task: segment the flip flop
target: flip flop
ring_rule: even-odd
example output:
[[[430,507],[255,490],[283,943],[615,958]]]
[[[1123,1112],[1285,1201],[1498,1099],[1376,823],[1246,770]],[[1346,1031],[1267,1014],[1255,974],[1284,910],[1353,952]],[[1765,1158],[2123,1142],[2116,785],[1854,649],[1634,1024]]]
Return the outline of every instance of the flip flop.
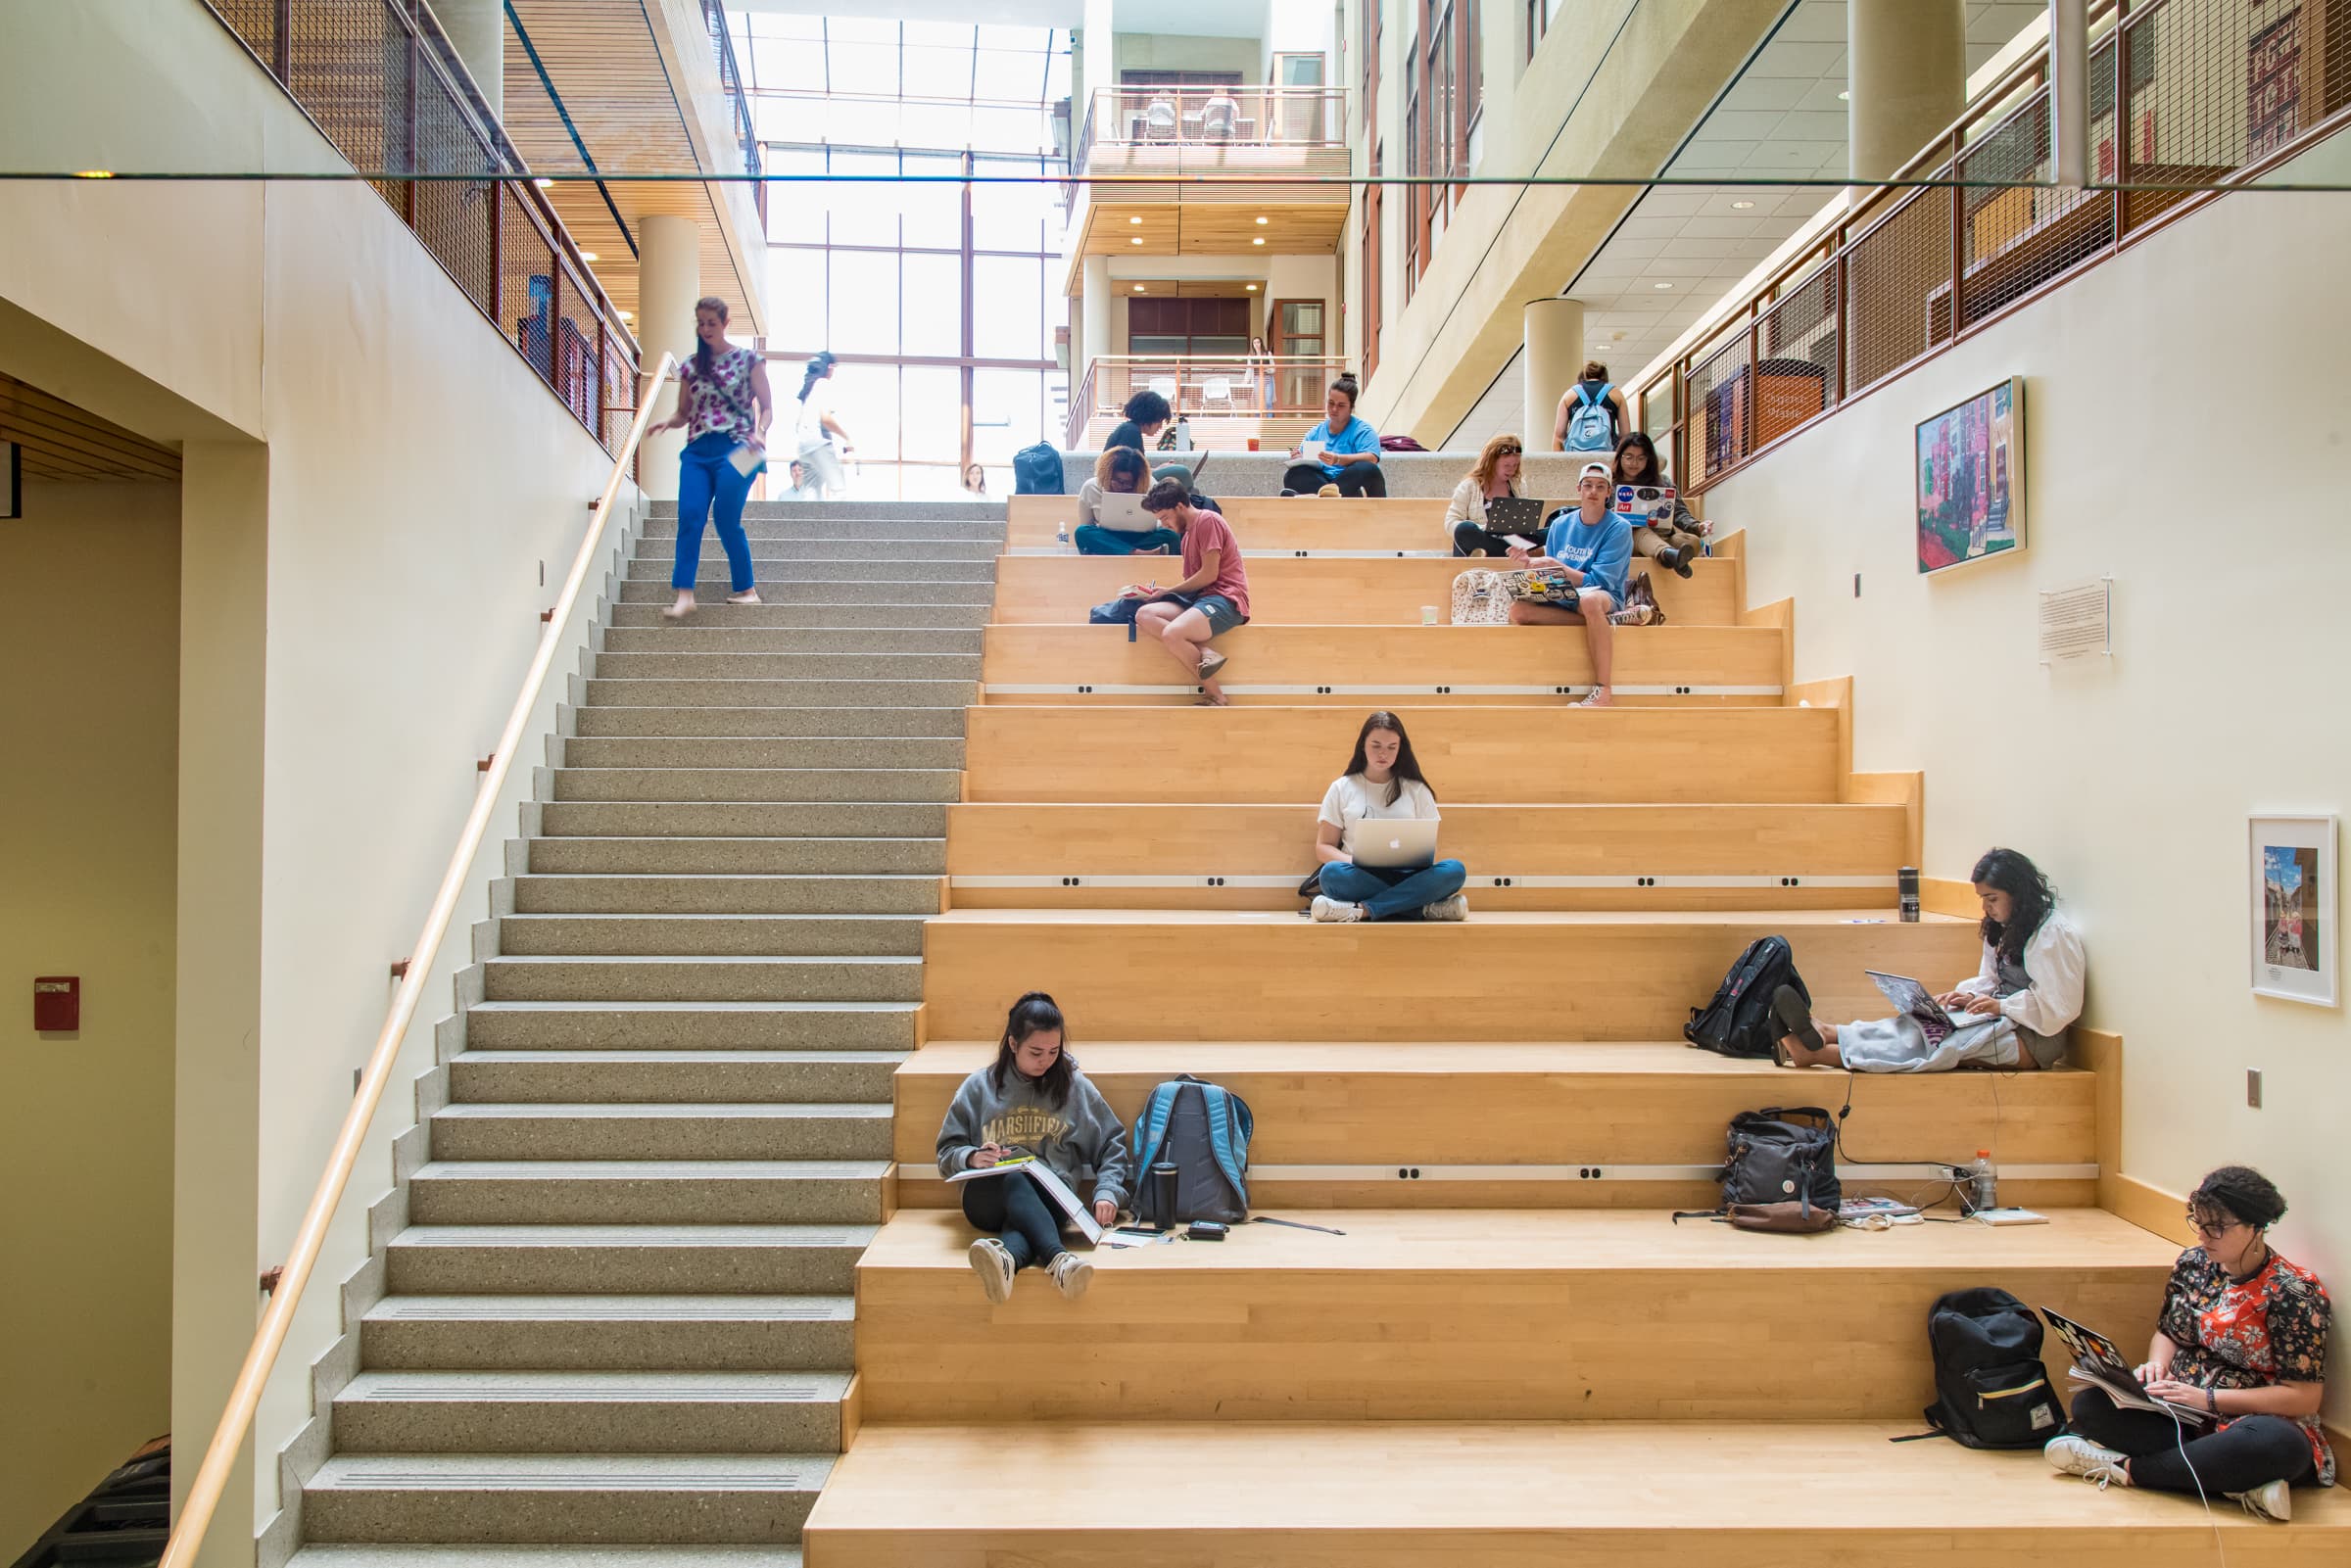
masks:
[[[1213,650],[1206,650],[1202,655],[1198,670],[1198,677],[1203,682],[1214,679],[1228,661],[1228,655]]]

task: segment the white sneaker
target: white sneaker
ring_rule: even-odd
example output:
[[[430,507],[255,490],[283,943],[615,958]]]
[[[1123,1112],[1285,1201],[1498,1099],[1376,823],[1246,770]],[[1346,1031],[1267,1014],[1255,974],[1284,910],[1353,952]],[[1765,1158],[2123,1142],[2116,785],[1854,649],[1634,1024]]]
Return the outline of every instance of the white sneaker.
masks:
[[[1360,922],[1364,917],[1362,906],[1350,903],[1345,903],[1318,894],[1312,902],[1312,918],[1318,923],[1347,923]]]
[[[1424,921],[1459,922],[1465,920],[1466,910],[1465,897],[1458,893],[1443,900],[1422,906],[1421,915]]]
[[[2126,1468],[2127,1456],[2078,1434],[2066,1434],[2051,1440],[2044,1448],[2044,1455],[2055,1471],[2092,1481],[2102,1490],[2111,1485],[2131,1486],[2131,1482]]]
[[[2284,1481],[2273,1481],[2255,1490],[2226,1495],[2240,1503],[2248,1513],[2260,1518],[2282,1524],[2290,1522],[2290,1490]]]
[[[1016,1267],[1013,1258],[1000,1241],[992,1237],[982,1237],[974,1242],[968,1251],[970,1264],[979,1278],[984,1294],[991,1304],[1001,1305],[1008,1301],[1012,1293]]]
[[[1064,1252],[1055,1259],[1048,1270],[1051,1280],[1064,1299],[1074,1301],[1083,1296],[1089,1286],[1094,1270],[1090,1261],[1075,1253]]]

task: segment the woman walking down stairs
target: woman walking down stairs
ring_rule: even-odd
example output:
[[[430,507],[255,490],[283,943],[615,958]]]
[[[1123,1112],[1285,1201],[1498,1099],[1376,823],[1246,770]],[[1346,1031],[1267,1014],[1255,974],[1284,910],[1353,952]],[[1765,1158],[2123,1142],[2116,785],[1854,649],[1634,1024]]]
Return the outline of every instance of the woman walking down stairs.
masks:
[[[676,508],[657,505],[602,616],[593,674],[579,682],[500,900],[494,950],[456,1030],[423,1162],[404,1181],[406,1216],[360,1280],[346,1380],[318,1391],[332,1420],[328,1455],[302,1484],[299,1526],[304,1563],[493,1563],[551,1547],[597,1548],[600,1563],[796,1562],[799,1527],[852,1426],[853,1264],[887,1211],[892,1070],[916,1043],[924,919],[940,909],[946,803],[958,798],[965,706],[973,696],[1003,526],[1001,506],[755,504],[745,518],[764,604],[727,604],[717,543],[704,545],[701,607],[682,624],[664,624]]]

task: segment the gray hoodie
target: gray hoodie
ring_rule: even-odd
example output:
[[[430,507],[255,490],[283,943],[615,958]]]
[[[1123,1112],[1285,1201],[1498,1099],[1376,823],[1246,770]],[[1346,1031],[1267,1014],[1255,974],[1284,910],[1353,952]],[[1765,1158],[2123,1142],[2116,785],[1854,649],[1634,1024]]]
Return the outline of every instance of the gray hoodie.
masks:
[[[1129,1191],[1127,1131],[1100,1093],[1081,1072],[1074,1072],[1067,1101],[1057,1109],[1047,1104],[1034,1083],[1009,1069],[1001,1094],[992,1085],[988,1069],[973,1072],[960,1087],[942,1123],[936,1144],[937,1166],[942,1178],[965,1169],[975,1149],[988,1142],[1032,1153],[1077,1191],[1084,1175],[1092,1174],[1094,1199],[1108,1198],[1124,1207]]]

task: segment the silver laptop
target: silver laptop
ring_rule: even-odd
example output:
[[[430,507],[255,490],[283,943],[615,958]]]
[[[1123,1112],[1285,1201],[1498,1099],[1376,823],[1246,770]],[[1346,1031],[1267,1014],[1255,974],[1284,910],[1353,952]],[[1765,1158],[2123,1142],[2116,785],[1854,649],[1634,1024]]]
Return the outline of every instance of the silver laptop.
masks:
[[[1354,864],[1372,869],[1419,869],[1435,862],[1439,823],[1437,819],[1399,818],[1389,819],[1364,818],[1356,822],[1352,857]]]
[[[1918,1022],[1929,1044],[1937,1045],[1958,1029],[1991,1022],[1995,1016],[1981,1016],[1943,1008],[1918,979],[1866,970],[1866,974],[1890,1003]]]
[[[1121,532],[1149,532],[1161,527],[1159,519],[1143,508],[1141,494],[1120,492],[1102,494],[1097,510],[1099,526]]]

